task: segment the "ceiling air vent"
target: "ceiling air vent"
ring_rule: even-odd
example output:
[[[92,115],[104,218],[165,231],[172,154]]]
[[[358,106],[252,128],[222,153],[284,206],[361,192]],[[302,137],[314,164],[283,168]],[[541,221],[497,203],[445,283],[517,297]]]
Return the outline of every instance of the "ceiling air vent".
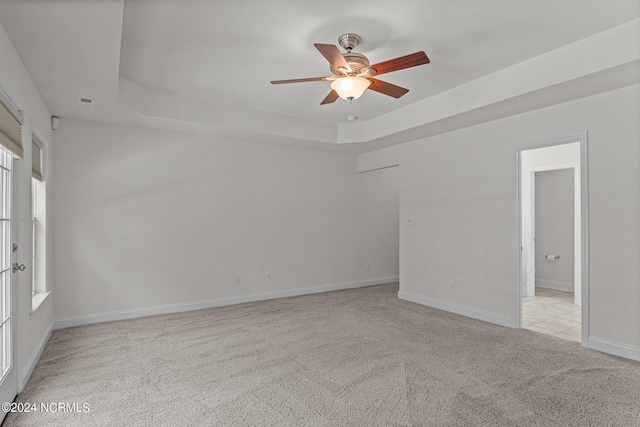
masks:
[[[94,108],[95,104],[95,103],[94,99],[85,97],[78,97],[78,102],[82,107],[87,108]]]

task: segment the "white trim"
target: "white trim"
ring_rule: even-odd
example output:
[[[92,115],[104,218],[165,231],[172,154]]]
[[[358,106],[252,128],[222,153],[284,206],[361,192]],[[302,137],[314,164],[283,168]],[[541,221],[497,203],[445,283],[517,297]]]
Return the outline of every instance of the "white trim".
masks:
[[[577,164],[573,162],[568,162],[566,163],[561,163],[548,165],[527,167],[526,170],[528,172],[539,172],[550,171],[570,169],[576,168]],[[540,148],[546,148],[545,146]],[[573,142],[578,142],[577,140]]]
[[[557,290],[570,292],[574,292],[574,283],[565,282],[548,280],[540,279],[535,279],[535,286],[538,287]]]
[[[513,328],[514,326],[512,318],[510,316],[502,315],[485,311],[470,307],[452,303],[440,300],[412,294],[401,290],[398,294],[399,299],[408,301],[435,308],[483,321],[504,326]]]
[[[29,313],[30,314],[31,314],[35,313],[40,306],[46,299],[51,293],[51,291],[45,291],[47,292],[36,293],[32,295],[31,302],[31,309]]]
[[[581,272],[581,314],[582,312],[581,323],[582,327],[581,342],[589,345],[589,296],[590,280],[589,271],[589,186],[588,163],[587,132],[580,134],[580,161],[581,165],[580,169],[581,193],[581,237],[581,253],[582,257],[581,264],[582,271]]]
[[[523,224],[522,234],[523,278],[523,289],[527,289],[525,295],[530,296],[535,295],[536,278],[535,259],[536,251],[535,238],[536,234],[535,215],[536,174],[540,172],[573,169],[573,182],[575,186],[574,195],[574,215],[573,219],[574,227],[574,276],[579,283],[581,268],[580,245],[581,238],[580,231],[580,178],[578,174],[580,170],[579,157],[577,161],[561,163],[530,166],[521,171],[522,182],[520,187],[522,191],[520,200],[522,204]],[[580,289],[572,288],[575,303],[580,306],[581,296]]]
[[[13,334],[12,341],[13,369],[15,370],[16,386],[17,394],[21,391],[26,383],[22,382],[23,362],[22,333],[24,326],[22,321],[23,305],[22,279],[20,274],[11,274],[11,287],[13,295],[12,320],[13,320],[12,333]],[[12,205],[11,210],[11,242],[22,246],[21,233],[19,225],[20,221],[16,218],[20,218],[22,210],[21,204],[23,195],[21,191],[21,178],[23,160],[12,153],[13,158],[11,162],[11,201]],[[18,253],[11,252],[11,263],[17,262]]]
[[[607,340],[591,336],[588,340],[588,348],[617,356],[631,359],[636,361],[640,361],[640,347],[632,346]]]
[[[54,321],[52,320],[41,338],[32,355],[26,364],[26,367],[22,375],[22,384],[19,390],[20,393],[24,387],[28,382],[36,366],[40,359],[48,341],[53,331]]]
[[[54,320],[53,330],[96,323],[130,319],[155,315],[190,311],[238,304],[273,299],[305,295],[340,290],[352,289],[362,287],[392,283],[399,281],[399,276],[379,278],[302,288],[266,292],[196,301],[155,306],[124,310],[59,318]]]

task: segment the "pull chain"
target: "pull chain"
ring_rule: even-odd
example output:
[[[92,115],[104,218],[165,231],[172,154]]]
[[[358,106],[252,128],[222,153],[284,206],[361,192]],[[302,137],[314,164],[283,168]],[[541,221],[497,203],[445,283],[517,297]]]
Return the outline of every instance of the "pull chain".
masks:
[[[352,121],[356,119],[356,118],[351,112],[351,106],[353,99],[353,97],[349,97],[348,100],[349,101],[347,107],[347,114],[346,118],[348,121]]]

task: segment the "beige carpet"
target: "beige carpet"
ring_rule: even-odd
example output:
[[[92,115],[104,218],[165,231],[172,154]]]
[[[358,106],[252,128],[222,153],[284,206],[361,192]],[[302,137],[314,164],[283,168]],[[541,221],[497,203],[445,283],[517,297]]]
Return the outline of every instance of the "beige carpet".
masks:
[[[5,426],[466,426],[640,426],[640,363],[580,348],[579,344],[525,330],[512,330],[396,299],[397,284],[374,287],[238,305],[229,307],[72,328],[54,332],[28,385],[18,398],[17,402],[55,402],[89,404],[89,413],[42,413],[8,414]]]

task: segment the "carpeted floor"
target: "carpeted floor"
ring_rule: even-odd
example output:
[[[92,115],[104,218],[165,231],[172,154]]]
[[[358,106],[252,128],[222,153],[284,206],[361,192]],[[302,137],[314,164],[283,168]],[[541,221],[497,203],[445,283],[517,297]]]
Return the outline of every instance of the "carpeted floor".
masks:
[[[54,332],[30,381],[16,402],[49,403],[77,403],[77,410],[90,409],[85,413],[36,413],[8,414],[5,426],[459,426],[640,426],[640,363],[581,348],[579,344],[525,330],[513,330],[396,299],[397,285],[386,285],[175,314],[71,328]]]

